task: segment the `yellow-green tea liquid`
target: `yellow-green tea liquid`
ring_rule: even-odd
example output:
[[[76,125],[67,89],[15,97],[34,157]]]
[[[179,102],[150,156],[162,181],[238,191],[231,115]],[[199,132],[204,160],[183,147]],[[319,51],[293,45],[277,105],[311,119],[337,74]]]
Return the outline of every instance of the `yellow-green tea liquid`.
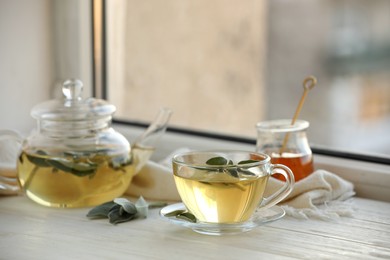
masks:
[[[19,181],[22,188],[28,197],[40,204],[53,207],[81,207],[97,205],[108,201],[123,194],[127,188],[134,174],[134,168],[132,164],[126,164],[116,168],[112,164],[112,156],[98,155],[92,158],[78,158],[77,163],[86,163],[94,165],[94,173],[86,172],[85,176],[82,176],[61,170],[56,167],[52,167],[45,165],[43,167],[38,164],[31,162],[35,159],[39,160],[44,160],[66,162],[70,158],[51,158],[46,156],[35,154],[26,154],[24,151],[19,158],[18,163]]]
[[[204,174],[205,178],[203,179],[198,177],[203,175],[200,169],[200,173],[196,173],[197,177],[196,179],[185,178],[174,175],[175,180],[178,191],[184,203],[190,212],[196,216],[198,220],[205,222],[218,223],[229,223],[246,221],[251,217],[261,201],[266,185],[268,179],[268,175],[264,176],[253,176],[242,179],[231,177],[226,174],[209,172]]]

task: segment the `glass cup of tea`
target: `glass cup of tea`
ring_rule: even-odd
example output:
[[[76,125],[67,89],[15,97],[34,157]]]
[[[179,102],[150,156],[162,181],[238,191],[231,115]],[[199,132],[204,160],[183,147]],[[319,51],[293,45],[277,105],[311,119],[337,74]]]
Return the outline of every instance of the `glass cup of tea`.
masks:
[[[257,138],[256,151],[268,154],[271,158],[271,163],[285,165],[292,170],[296,181],[298,181],[308,176],[314,171],[312,151],[311,150],[306,133],[309,126],[309,122],[302,120],[296,120],[292,126],[291,124],[291,120],[287,119],[283,119],[281,120],[274,120],[261,122],[256,125],[257,131]],[[273,176],[280,180],[284,180],[283,176],[277,175]]]
[[[182,153],[175,155],[172,160],[175,183],[183,203],[188,211],[196,217],[196,221],[203,223],[218,224],[233,224],[242,223],[250,220],[255,211],[269,208],[275,205],[285,198],[292,190],[294,182],[294,177],[290,169],[284,165],[276,164],[271,164],[269,155],[254,152],[221,150],[223,151],[197,151]],[[266,198],[263,196],[269,177],[275,174],[282,174],[287,180],[281,188]]]

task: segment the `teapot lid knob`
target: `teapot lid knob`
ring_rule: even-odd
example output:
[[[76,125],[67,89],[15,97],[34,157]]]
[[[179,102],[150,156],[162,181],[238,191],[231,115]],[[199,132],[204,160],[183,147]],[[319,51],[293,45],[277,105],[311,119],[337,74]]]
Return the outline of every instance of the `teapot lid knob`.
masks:
[[[63,84],[62,91],[67,100],[79,100],[81,99],[81,95],[83,88],[83,84],[81,80],[75,79],[67,79]]]
[[[33,108],[31,113],[33,117],[39,120],[74,121],[93,121],[97,119],[104,118],[107,120],[111,120],[111,116],[116,110],[115,106],[110,104],[104,100],[92,98],[88,98],[84,99],[81,97],[83,89],[83,84],[81,80],[75,79],[69,79],[63,82],[62,90],[64,98],[50,100],[37,105]]]

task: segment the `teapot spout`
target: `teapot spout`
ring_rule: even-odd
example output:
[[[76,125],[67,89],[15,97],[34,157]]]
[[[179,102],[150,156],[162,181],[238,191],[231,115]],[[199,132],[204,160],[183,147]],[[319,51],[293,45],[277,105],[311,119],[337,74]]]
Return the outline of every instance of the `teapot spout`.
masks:
[[[168,123],[172,113],[172,110],[168,108],[161,108],[155,119],[152,123],[141,136],[138,137],[134,143],[134,146],[149,148],[154,148],[154,147],[158,140],[165,132],[167,128]]]
[[[153,152],[154,152],[155,146],[160,137],[164,134],[167,128],[168,123],[172,113],[172,110],[168,108],[161,108],[155,119],[142,135],[137,138],[132,146],[132,152],[135,159],[136,165],[135,172],[137,173],[145,164],[149,159]]]

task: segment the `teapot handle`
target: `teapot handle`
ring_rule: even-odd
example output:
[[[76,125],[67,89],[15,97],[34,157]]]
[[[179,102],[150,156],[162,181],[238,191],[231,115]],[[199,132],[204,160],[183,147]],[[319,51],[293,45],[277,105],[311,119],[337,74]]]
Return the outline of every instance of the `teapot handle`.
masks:
[[[7,140],[11,139],[15,141],[20,144],[22,143],[23,139],[23,138],[20,134],[15,131],[6,129],[0,129],[0,140]]]
[[[11,158],[16,153],[23,140],[22,136],[18,133],[12,130],[0,129],[0,141],[6,141],[10,140],[16,142],[18,145],[18,147],[13,147],[12,148],[13,144],[0,145],[1,150],[0,151],[0,195],[12,195],[19,194],[20,190],[16,177],[17,173],[16,172],[16,160],[11,159],[9,153],[12,153]]]

